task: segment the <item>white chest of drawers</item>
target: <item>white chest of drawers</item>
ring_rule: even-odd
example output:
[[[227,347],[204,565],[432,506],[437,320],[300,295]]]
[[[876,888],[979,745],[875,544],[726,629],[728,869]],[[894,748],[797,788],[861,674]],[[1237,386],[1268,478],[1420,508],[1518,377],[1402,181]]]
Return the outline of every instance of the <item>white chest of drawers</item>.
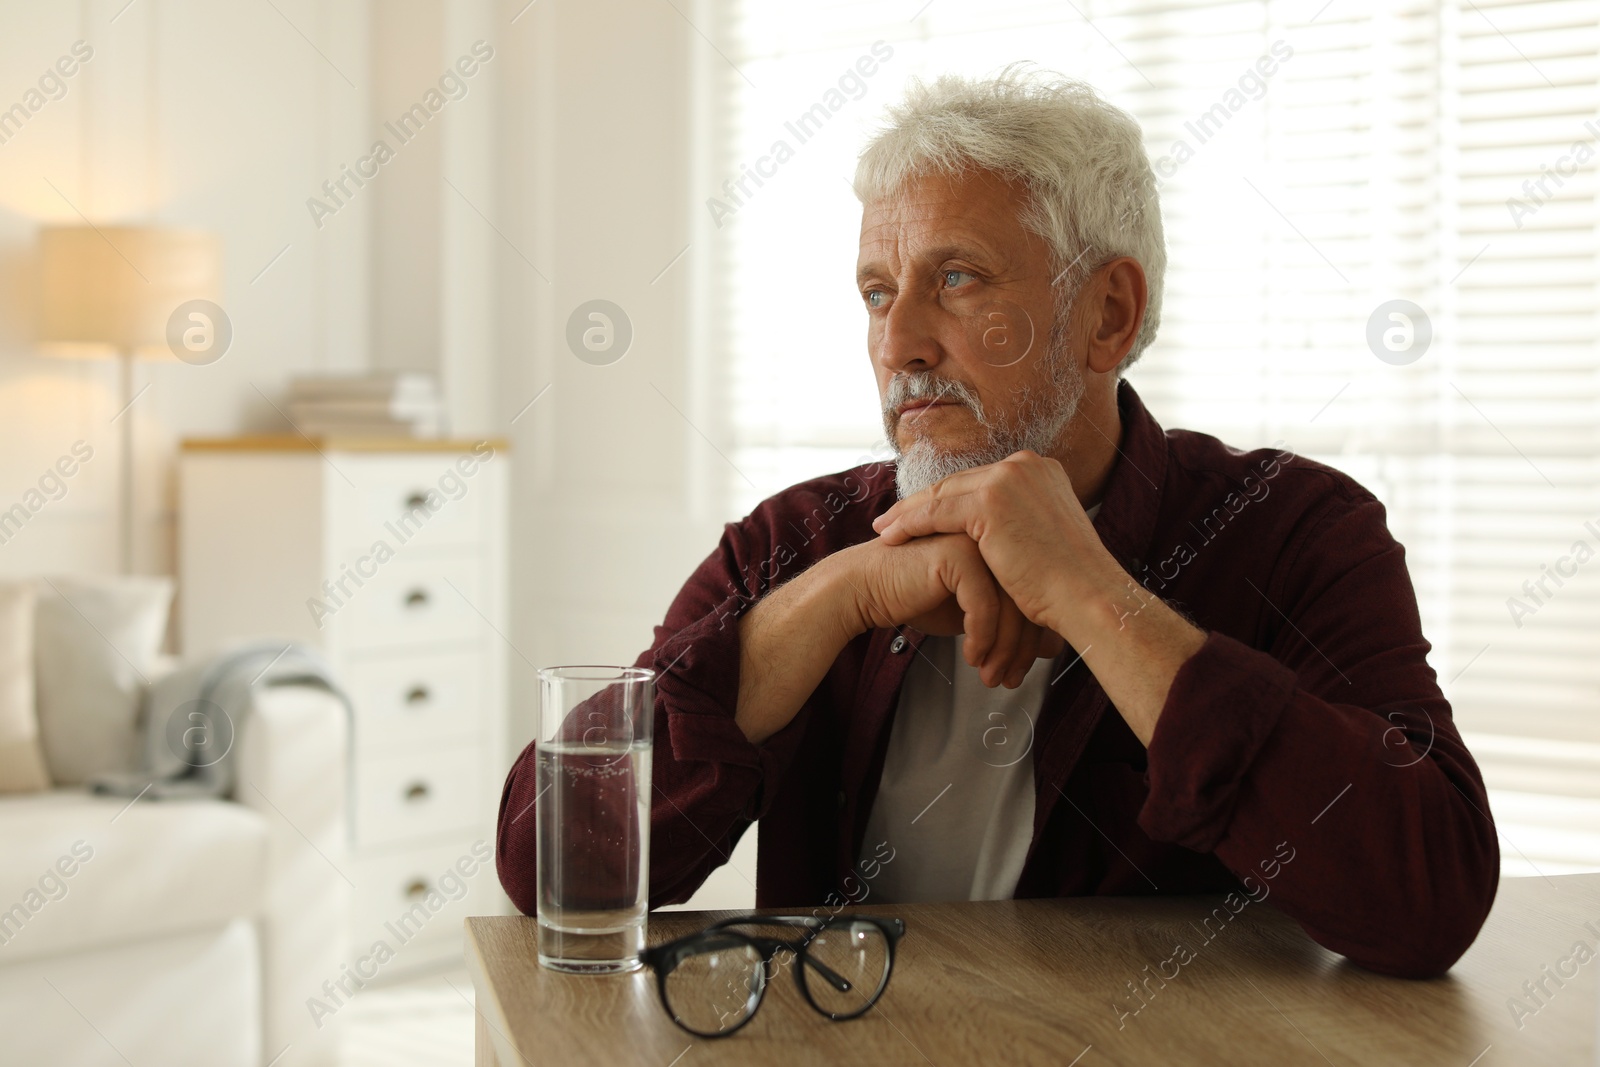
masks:
[[[245,640],[300,640],[323,650],[353,705],[351,857],[341,872],[353,883],[352,969],[383,940],[395,958],[358,968],[388,976],[460,960],[462,917],[508,910],[492,864],[496,807],[504,774],[506,530],[509,454],[503,440],[377,441],[264,437],[184,441],[179,486],[179,616],[184,652],[202,653]]]

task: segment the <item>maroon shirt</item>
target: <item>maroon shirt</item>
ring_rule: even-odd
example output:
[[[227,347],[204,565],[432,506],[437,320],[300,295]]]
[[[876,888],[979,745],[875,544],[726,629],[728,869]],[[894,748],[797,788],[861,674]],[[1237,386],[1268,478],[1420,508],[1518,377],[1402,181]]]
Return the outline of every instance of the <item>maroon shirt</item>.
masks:
[[[1209,634],[1176,676],[1147,751],[1072,648],[1058,658],[1030,740],[1036,792],[1033,838],[1015,897],[1232,893],[1218,917],[1267,898],[1323,945],[1377,971],[1418,978],[1446,971],[1472,942],[1492,905],[1500,867],[1497,839],[1480,773],[1457,733],[1431,667],[1402,548],[1386,529],[1383,506],[1347,475],[1284,451],[1239,452],[1204,434],[1161,430],[1126,381],[1118,389],[1125,436],[1093,526],[1108,549],[1134,577]],[[758,747],[735,724],[740,658],[738,617],[767,591],[833,552],[876,536],[869,523],[896,500],[892,466],[871,464],[792,486],[732,525],[681,590],[638,664],[657,670],[650,869],[651,906],[685,901],[728,856],[744,830],[759,818],[757,905],[792,908],[869,900],[876,850],[863,840],[882,769],[899,691],[923,636],[909,628],[870,631],[850,642],[792,722]],[[497,861],[502,884],[519,909],[536,911],[533,745],[512,768],[501,801]]]

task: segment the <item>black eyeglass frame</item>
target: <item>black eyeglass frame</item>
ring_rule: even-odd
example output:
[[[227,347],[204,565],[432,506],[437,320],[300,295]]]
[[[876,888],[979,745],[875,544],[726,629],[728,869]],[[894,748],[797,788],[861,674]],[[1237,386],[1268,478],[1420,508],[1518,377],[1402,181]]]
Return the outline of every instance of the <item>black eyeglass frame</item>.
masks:
[[[905,923],[902,919],[850,914],[842,914],[820,919],[808,916],[743,915],[721,920],[702,930],[640,952],[639,959],[655,972],[659,999],[676,1026],[698,1037],[715,1038],[731,1036],[753,1019],[763,1003],[777,951],[789,950],[796,958],[795,979],[807,1003],[820,1014],[836,1022],[859,1018],[875,1005],[887,987],[894,966],[897,943],[905,934]],[[668,977],[686,958],[704,953],[706,941],[719,939],[751,946],[761,957],[760,985],[752,1008],[742,1020],[726,1030],[708,1033],[690,1027],[675,1013],[665,987]],[[851,983],[808,953],[809,944],[820,934],[831,927],[866,922],[882,934],[886,943],[886,964],[881,982],[858,1010],[846,1013],[831,1012],[821,1007],[811,995],[805,974],[808,967],[839,992],[849,992]],[[806,936],[795,941],[751,935],[730,928],[743,925],[782,925],[806,928]]]

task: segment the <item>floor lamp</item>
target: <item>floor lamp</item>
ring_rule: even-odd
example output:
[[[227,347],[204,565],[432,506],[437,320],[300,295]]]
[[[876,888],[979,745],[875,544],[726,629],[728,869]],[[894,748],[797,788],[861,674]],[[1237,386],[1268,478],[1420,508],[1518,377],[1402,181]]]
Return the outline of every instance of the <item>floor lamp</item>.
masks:
[[[121,400],[114,421],[120,422],[120,455],[118,545],[121,573],[134,572],[134,485],[133,442],[134,360],[141,357],[175,359],[175,351],[169,345],[169,324],[180,307],[191,300],[219,301],[221,284],[221,242],[215,235],[196,231],[150,227],[45,227],[40,234],[39,341],[54,355],[91,358],[115,355],[120,361]]]

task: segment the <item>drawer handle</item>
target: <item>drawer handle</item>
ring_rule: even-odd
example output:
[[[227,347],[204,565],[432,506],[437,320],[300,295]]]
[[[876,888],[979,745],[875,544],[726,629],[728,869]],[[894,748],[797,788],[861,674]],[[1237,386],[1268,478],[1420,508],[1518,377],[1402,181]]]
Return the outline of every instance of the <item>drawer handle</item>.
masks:
[[[429,598],[425,589],[417,588],[410,591],[405,597],[404,604],[407,609],[419,609],[424,607],[428,604]]]
[[[404,792],[404,799],[409,803],[417,803],[427,799],[430,792],[428,785],[424,782],[419,781],[410,785]]]
[[[418,685],[411,688],[405,695],[405,702],[409,705],[416,705],[429,702],[432,694],[426,685]]]
[[[407,900],[416,900],[427,896],[431,891],[431,887],[425,880],[418,878],[406,885],[404,895]]]
[[[414,491],[405,499],[405,510],[410,511],[426,507],[427,503],[426,497],[422,492]]]

